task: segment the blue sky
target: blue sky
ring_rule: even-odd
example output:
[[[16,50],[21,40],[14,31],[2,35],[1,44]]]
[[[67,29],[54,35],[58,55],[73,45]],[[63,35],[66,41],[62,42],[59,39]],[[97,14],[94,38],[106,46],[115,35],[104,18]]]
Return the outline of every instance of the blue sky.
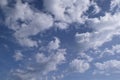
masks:
[[[120,77],[120,19],[120,0],[0,0],[0,78],[3,80],[89,80],[118,80]]]

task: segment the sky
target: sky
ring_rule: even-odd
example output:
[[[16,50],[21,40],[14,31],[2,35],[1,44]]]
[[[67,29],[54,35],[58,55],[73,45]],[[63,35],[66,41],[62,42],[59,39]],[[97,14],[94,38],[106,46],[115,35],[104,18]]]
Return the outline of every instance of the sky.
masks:
[[[0,79],[3,80],[89,80],[119,80],[120,76],[120,18],[120,0],[0,0]]]

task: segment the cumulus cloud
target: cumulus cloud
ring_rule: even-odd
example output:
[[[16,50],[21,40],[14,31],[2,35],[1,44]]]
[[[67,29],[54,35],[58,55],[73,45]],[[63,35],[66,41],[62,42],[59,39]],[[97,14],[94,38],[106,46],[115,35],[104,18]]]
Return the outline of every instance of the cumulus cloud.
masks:
[[[91,0],[91,5],[94,9],[92,12],[92,14],[96,14],[100,12],[101,10],[101,9],[94,0]]]
[[[38,46],[37,42],[29,38],[17,38],[17,39],[22,46],[33,47],[38,47]]]
[[[27,61],[27,62],[24,63],[27,65],[23,65],[21,66],[25,69],[20,68],[22,69],[17,68],[19,69],[15,69],[12,71],[12,75],[16,76],[14,77],[12,78],[14,79],[16,77],[18,77],[22,80],[27,80],[35,78],[35,80],[39,79],[42,80],[44,80],[39,78],[44,78],[48,73],[49,75],[49,72],[57,71],[58,70],[58,66],[64,63],[66,59],[65,54],[66,56],[66,50],[64,49],[59,49],[55,52],[52,53],[54,54],[49,54],[51,55],[47,56],[43,53],[38,53],[34,55],[32,59]],[[17,53],[17,60],[21,60],[21,56],[20,54],[18,55]]]
[[[33,8],[34,7],[27,2],[24,2],[24,3],[20,0],[18,0],[13,8],[9,7],[9,9],[8,14],[6,10],[6,23],[9,28],[15,31],[14,35],[15,37],[22,46],[32,47],[37,46],[37,41],[31,39],[31,36],[34,36],[41,32],[45,31],[45,30],[49,29],[54,26],[61,28],[59,29],[64,29],[68,28],[69,24],[71,24],[75,22],[80,23],[84,23],[87,18],[84,14],[89,8],[92,4],[95,8],[95,13],[99,12],[98,9],[99,9],[96,3],[93,0],[92,2],[89,0],[83,1],[85,0],[48,0],[43,0],[44,10],[45,8],[46,13],[37,9]],[[28,43],[25,42],[28,41]],[[3,0],[5,1],[7,0]],[[23,44],[24,43],[26,44]]]
[[[81,0],[51,0],[47,1],[49,0],[44,0],[44,6],[46,10],[47,11],[54,15],[55,16],[55,20],[58,21],[62,22],[62,23],[66,22],[64,23],[70,23],[75,22],[82,23],[84,20],[84,18],[82,18],[83,13],[87,11],[90,5],[90,0],[85,0],[87,1]],[[59,26],[60,28],[64,28],[61,26],[61,27]]]
[[[106,61],[102,63],[99,62],[95,63],[96,68],[98,69],[98,73],[101,73],[101,71],[103,75],[104,74],[111,73],[109,74],[114,73],[120,72],[120,61],[118,60],[109,60],[107,61]]]
[[[60,46],[60,40],[56,37],[54,37],[54,40],[49,42],[48,47],[48,49],[53,50],[55,50],[59,48]]]
[[[79,42],[77,43],[82,43],[91,41],[90,40],[91,34],[88,32],[86,33],[80,33],[82,34],[76,33],[76,35],[75,36],[77,41]]]
[[[7,5],[8,3],[8,1],[6,0],[0,0],[0,7],[3,7]]]
[[[83,46],[85,49],[86,50],[90,48],[93,48],[94,49],[100,46],[104,43],[104,41],[100,41],[104,39],[102,38],[106,36],[102,34],[104,33],[100,34],[98,32],[94,32],[90,33],[91,32],[87,32],[85,33],[79,33],[81,34],[77,33],[76,33],[75,37],[76,35],[76,39],[79,44],[83,44]],[[99,36],[99,37],[98,38],[98,36]],[[105,38],[105,40],[106,40],[106,39]]]
[[[64,30],[68,28],[69,26],[69,24],[65,22],[57,22],[53,24],[55,25],[55,26],[59,28]]]
[[[115,8],[118,12],[120,9],[120,5],[119,7],[120,3],[120,0],[112,0],[110,5],[110,9],[112,12]]]
[[[101,19],[95,18],[91,19],[92,22],[89,24],[93,27],[90,28],[93,28],[93,32],[80,33],[76,33],[76,36],[75,34],[78,43],[86,45],[88,45],[84,47],[89,48],[96,48],[101,46],[105,43],[111,40],[112,40],[113,36],[115,35],[119,35],[120,27],[119,20],[120,14],[118,13],[117,13],[113,15],[109,14],[111,13],[106,13],[106,15],[102,17],[99,18]]]
[[[57,70],[57,65],[59,65],[65,61],[65,56],[66,52],[64,50],[60,50],[48,60],[51,60],[47,62],[47,64],[46,68],[45,73],[48,72],[52,71]]]
[[[62,74],[57,76],[52,76],[52,80],[60,80],[65,76]]]
[[[106,48],[103,50],[99,52],[101,53],[99,57],[101,58],[105,56],[103,55],[108,55],[106,56],[113,55],[111,56],[120,54],[120,45],[118,44],[116,45],[112,45],[112,48]]]
[[[75,22],[76,23],[83,23],[87,21],[90,27],[88,27],[93,29],[93,31],[91,32],[79,33],[77,32],[75,36],[78,43],[83,45],[86,49],[93,48],[97,48],[101,46],[105,43],[111,40],[114,35],[119,35],[120,29],[120,25],[119,21],[120,17],[120,13],[116,13],[112,15],[111,13],[106,13],[105,15],[98,18],[89,18],[83,14],[89,9],[90,5],[94,7],[93,13],[96,14],[100,12],[100,9],[96,2],[92,2],[91,4],[91,0],[43,0],[43,4],[45,9],[42,11],[39,10],[34,8],[33,6],[26,2],[23,3],[22,0],[18,0],[12,8],[9,7],[9,11],[10,10],[8,14],[6,14],[6,23],[8,27],[14,31],[13,35],[16,39],[22,46],[33,47],[40,47],[38,44],[37,40],[33,40],[32,36],[33,37],[40,33],[53,27],[58,27],[61,29],[66,29],[70,26],[69,25]],[[55,37],[54,36],[54,40],[50,41],[48,44],[45,52],[39,51],[35,54],[33,56],[30,60],[26,59],[27,60],[24,64],[26,65],[23,65],[24,69],[25,70],[17,70],[16,72],[12,72],[22,80],[36,80],[43,76],[44,74],[44,76],[51,72],[56,71],[57,71],[58,67],[58,65],[60,65],[65,62],[66,58],[65,56],[66,52],[66,50],[64,49],[60,49],[60,46],[61,42],[59,38]],[[83,73],[89,69],[91,64],[89,63],[93,61],[93,58],[92,58],[83,51],[83,53],[80,53],[78,58],[71,61],[70,64],[70,68],[75,72]],[[119,62],[120,61],[114,60],[110,60],[112,61],[107,61],[103,63],[99,63],[99,62],[95,64],[98,70],[103,71],[103,70],[107,71],[114,68],[118,70]],[[19,52],[14,55],[15,60],[18,61],[23,59],[23,54]],[[119,46],[114,46],[111,51],[112,53],[114,52],[119,53]],[[118,1],[117,0],[111,2],[111,9],[116,7],[115,6],[120,2],[116,2]],[[0,6],[5,6],[8,4],[6,0],[1,0]],[[44,79],[46,78],[42,79],[40,80],[46,80]],[[41,44],[42,48],[45,48],[42,46]],[[110,67],[108,66],[113,65]]]
[[[23,59],[23,54],[21,52],[17,51],[14,56],[13,56],[16,61],[24,60]]]
[[[90,67],[89,63],[83,60],[78,59],[74,59],[70,64],[71,69],[75,72],[78,72],[83,73],[89,69]]]
[[[83,53],[79,53],[79,58],[83,59],[88,62],[90,62],[94,59],[93,58],[85,53],[81,52]]]
[[[38,33],[50,28],[53,24],[53,19],[51,15],[38,11],[33,11],[35,10],[31,9],[29,4],[27,3],[22,3],[21,0],[18,0],[15,6],[15,9],[12,9],[10,14],[7,15],[7,17],[6,22],[10,29],[14,30],[15,31],[14,35],[18,41],[22,44],[22,42],[26,44],[23,45],[32,47],[37,44],[36,43],[36,42],[29,38],[28,37],[38,34]],[[31,44],[33,45],[29,45],[29,44],[30,41],[31,42],[33,43],[30,43]],[[28,43],[27,45],[26,41],[29,41]]]

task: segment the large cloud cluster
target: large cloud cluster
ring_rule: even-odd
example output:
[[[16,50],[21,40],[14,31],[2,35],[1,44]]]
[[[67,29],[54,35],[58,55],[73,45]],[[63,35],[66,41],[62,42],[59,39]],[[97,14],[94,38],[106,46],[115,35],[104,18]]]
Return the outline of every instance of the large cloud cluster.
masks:
[[[76,57],[65,64],[69,64],[69,69],[72,69],[73,72],[85,73],[89,68],[90,70],[90,63],[94,62],[94,58],[88,55],[90,49],[92,49],[94,54],[94,50],[98,50],[101,47],[106,43],[111,41],[115,35],[119,36],[120,34],[120,15],[119,11],[120,5],[119,7],[120,1],[118,0],[112,0],[110,5],[110,9],[109,12],[104,12],[104,15],[102,16],[91,18],[87,15],[85,14],[90,11],[89,10],[92,5],[93,9],[92,14],[96,14],[100,12],[100,6],[93,0],[43,0],[43,10],[40,10],[28,3],[30,2],[19,0],[15,1],[16,3],[11,7],[8,0],[0,0],[0,6],[3,11],[5,14],[5,25],[10,29],[14,31],[13,36],[20,45],[22,47],[27,47],[30,51],[30,49],[34,48],[38,51],[33,52],[34,54],[30,57],[29,58],[24,55],[21,51],[16,52],[14,56],[16,62],[17,61],[23,61],[25,65],[21,65],[23,69],[19,68],[12,71],[12,74],[21,80],[45,80],[46,75],[50,73],[58,70],[58,66],[65,62],[69,57],[68,55],[66,59],[67,51],[59,44],[62,44],[60,39],[56,35],[56,38],[54,35],[54,39],[48,42],[47,46],[39,45],[39,40],[32,39],[39,34],[41,35],[44,32],[52,28],[56,28],[56,27],[62,30],[64,29],[64,30],[68,29],[71,24],[76,23],[85,25],[88,29],[92,29],[94,31],[89,32],[89,31],[81,33],[80,31],[80,33],[76,31],[75,35],[74,36],[77,43],[77,45],[79,45],[83,47],[81,51],[78,50],[80,54],[79,53]],[[95,67],[96,67],[98,71],[108,71],[112,69],[119,70],[120,65],[120,61],[116,60],[109,60],[107,61],[102,63],[98,62],[95,63]],[[107,53],[111,53],[115,55],[114,53],[119,53],[120,51],[119,52],[120,45],[112,46],[112,50],[107,49],[100,52],[100,55],[103,56]],[[115,9],[115,13],[113,15],[112,13]],[[55,76],[54,79],[56,79]],[[26,59],[23,58],[28,58]],[[112,65],[111,67],[109,66]]]

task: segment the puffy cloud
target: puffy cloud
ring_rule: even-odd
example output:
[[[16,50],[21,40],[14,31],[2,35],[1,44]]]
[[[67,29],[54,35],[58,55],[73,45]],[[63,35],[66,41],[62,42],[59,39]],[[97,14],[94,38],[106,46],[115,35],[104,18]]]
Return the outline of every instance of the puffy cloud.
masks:
[[[0,6],[3,7],[7,5],[8,3],[8,1],[6,0],[0,0]]]
[[[86,33],[80,33],[82,34],[76,33],[76,35],[75,36],[77,41],[79,42],[77,43],[82,43],[91,41],[90,40],[91,34],[88,32]]]
[[[113,45],[112,48],[108,49],[109,48],[106,48],[103,50],[99,52],[101,53],[99,57],[101,58],[102,57],[105,55],[108,55],[106,56],[111,55],[115,55],[120,54],[120,45],[118,43],[117,45]]]
[[[104,33],[102,33],[95,32],[89,33],[91,32],[88,32],[84,33],[79,33],[81,34],[77,33],[76,33],[75,37],[76,35],[76,39],[79,44],[83,44],[83,46],[85,49],[86,50],[90,48],[94,48],[93,49],[98,47],[102,45],[106,40],[106,38],[102,38],[107,36],[102,34]],[[98,38],[98,36],[99,36],[99,37]],[[104,39],[105,39],[105,40],[104,41]]]
[[[37,53],[36,56],[36,62],[39,63],[44,63],[48,61],[49,59],[42,53]]]
[[[87,17],[83,14],[89,9],[89,6],[94,5],[95,9],[95,13],[97,11],[98,7],[96,3],[92,1],[92,2],[89,0],[83,1],[85,0],[48,0],[50,1],[46,0],[43,1],[44,6],[45,10],[49,13],[45,13],[41,11],[37,10],[33,9],[35,8],[30,8],[33,6],[28,3],[29,2],[24,2],[24,4],[21,0],[17,0],[14,8],[10,8],[9,10],[9,14],[7,14],[6,20],[6,24],[7,24],[9,28],[15,31],[14,35],[15,37],[21,45],[29,47],[33,47],[36,46],[37,48],[37,41],[32,40],[31,36],[34,36],[41,32],[46,30],[54,26],[58,27],[62,29],[64,29],[68,28],[69,24],[76,22],[81,23],[85,21]]]
[[[53,38],[55,39],[48,44],[48,49],[52,50],[56,50],[57,49],[60,47],[60,40],[56,37]]]
[[[74,22],[83,23],[86,18],[86,16],[84,16],[84,12],[86,12],[88,10],[89,6],[93,5],[95,9],[93,12],[95,13],[99,13],[100,9],[97,5],[98,4],[94,3],[90,4],[90,0],[44,0],[44,6],[46,10],[48,13],[41,12],[33,9],[28,3],[22,3],[21,0],[20,0],[15,4],[15,8],[13,9],[11,9],[11,13],[7,15],[7,17],[6,22],[8,26],[9,24],[9,28],[15,31],[14,35],[15,37],[21,45],[31,47],[38,46],[37,41],[33,40],[32,37],[43,31],[44,31],[54,26],[54,25],[62,29],[66,29],[69,25],[70,24]],[[76,33],[76,39],[78,42],[79,43],[85,45],[85,48],[96,48],[111,40],[114,35],[119,34],[120,29],[120,22],[119,24],[120,14],[118,13],[111,15],[110,13],[106,13],[105,16],[103,16],[99,18],[94,18],[88,19],[88,23],[90,20],[90,26],[93,26],[90,28],[93,28],[93,32],[80,33]],[[33,77],[38,73],[42,74],[46,74],[52,71],[56,71],[57,70],[57,66],[64,62],[66,58],[65,57],[66,51],[62,49],[58,49],[60,48],[60,42],[59,38],[55,37],[54,40],[50,41],[50,42],[47,47],[48,50],[50,50],[51,54],[48,56],[43,53],[39,53],[39,51],[35,56],[35,61],[33,60],[31,61],[32,63],[28,63],[27,69],[26,68],[25,72],[19,72],[18,70],[18,74],[24,78],[23,80],[28,80],[31,78],[31,80],[32,80],[36,79]],[[94,59],[84,53],[80,53],[80,59],[75,59],[70,63],[70,67],[74,70],[72,71],[83,73],[89,69],[90,67],[89,61],[90,62]],[[97,66],[99,70],[105,69],[107,70],[108,66],[106,69],[105,65],[111,64],[114,65],[112,62],[118,63],[114,59],[113,61],[109,61],[102,64],[103,63],[96,63],[96,68]],[[19,53],[14,56],[16,60],[16,61],[21,60],[22,60],[23,55]],[[112,51],[120,52],[118,49],[119,49],[119,46],[113,47],[114,50]],[[112,68],[116,67],[117,66],[112,66]],[[56,53],[52,51],[57,51]],[[31,77],[28,76],[32,76],[32,79]],[[50,51],[45,51],[48,52]]]
[[[65,30],[63,29],[67,29],[69,25],[70,24],[68,24],[64,22],[56,22],[54,25],[59,28]]]
[[[65,62],[66,58],[65,56],[66,52],[66,50],[64,49],[59,49],[55,52],[52,52],[54,53],[49,55],[49,56],[44,55],[46,54],[40,53],[35,54],[32,59],[24,63],[26,64],[21,66],[24,68],[19,69],[15,69],[12,71],[13,79],[16,77],[20,78],[20,80],[33,80],[31,79],[35,78],[35,80],[43,80],[45,76],[47,76],[48,73],[54,71],[56,71],[58,66]]]
[[[93,6],[94,10],[93,9],[93,14],[96,14],[100,12],[101,10],[101,9],[97,4],[96,2],[92,1],[91,5]]]
[[[52,80],[59,80],[63,78],[65,76],[63,74],[56,76],[52,76]]]
[[[38,33],[50,28],[53,24],[53,19],[51,15],[38,11],[33,11],[35,10],[31,9],[29,4],[27,3],[22,3],[21,0],[18,0],[15,6],[15,9],[12,9],[10,14],[7,15],[7,17],[6,22],[8,26],[9,24],[9,28],[15,31],[14,35],[16,38],[21,44],[27,41],[32,42],[32,43],[30,43],[31,44],[32,44],[34,45],[29,45],[30,44],[28,43],[27,45],[27,43],[25,44],[24,45],[32,47],[37,44],[36,43],[37,42],[33,41],[31,40],[33,39],[28,39],[28,37],[33,36],[37,34],[38,34]],[[34,43],[36,44],[34,44],[33,44],[33,43]]]
[[[66,54],[65,50],[59,50],[56,52],[57,53],[48,57],[48,62],[46,59],[47,63],[46,61],[47,64],[45,66],[44,74],[48,73],[48,72],[57,70],[57,66],[64,62],[65,60],[65,54]]]
[[[98,73],[101,73],[102,71],[102,74],[111,73],[109,74],[113,73],[120,72],[120,61],[118,60],[109,60],[102,63],[98,63],[100,62],[95,63],[96,68],[98,69]]]
[[[16,61],[24,60],[23,59],[23,54],[21,52],[17,51],[14,56],[13,56]]]
[[[83,13],[87,11],[90,5],[90,0],[85,0],[87,1],[81,0],[51,0],[47,1],[49,0],[44,0],[44,6],[46,10],[47,11],[51,13],[55,16],[55,20],[57,21],[61,21],[63,24],[63,22],[68,23],[76,22],[81,23],[84,21],[84,18],[82,18]],[[62,26],[59,28],[64,28]]]
[[[120,45],[119,44],[117,45],[112,46],[112,51],[119,54],[120,52]],[[114,53],[113,52],[113,54],[114,54]]]
[[[119,7],[120,3],[120,0],[112,0],[110,6],[111,11],[115,9],[115,8],[119,10],[120,10],[120,5]]]
[[[95,18],[91,19],[90,21],[91,21],[90,25],[93,26],[90,28],[93,28],[93,32],[80,33],[76,33],[76,36],[75,34],[78,43],[83,44],[84,44],[86,48],[96,48],[101,46],[105,43],[111,40],[112,40],[113,36],[115,35],[119,35],[120,27],[119,18],[120,20],[119,16],[120,18],[120,13],[117,13],[113,15],[109,14],[111,13],[106,13],[106,15],[102,17],[99,18],[101,19]]]
[[[71,69],[75,72],[78,72],[83,73],[88,70],[90,66],[89,63],[83,60],[78,59],[74,59],[70,64]]]
[[[113,15],[109,14],[111,13],[106,13],[106,15],[102,17],[101,16],[99,21],[95,21],[92,25],[94,29],[95,29],[97,33],[96,33],[95,37],[92,37],[96,39],[96,41],[99,41],[101,46],[103,44],[106,42],[111,40],[114,35],[119,35],[120,27],[119,19],[120,15],[119,13],[117,13]]]
[[[87,62],[91,62],[93,59],[93,58],[85,53],[81,52],[83,53],[79,53],[79,58],[86,60]]]
[[[22,46],[33,47],[38,47],[38,46],[37,42],[29,38],[17,38],[17,39]]]

